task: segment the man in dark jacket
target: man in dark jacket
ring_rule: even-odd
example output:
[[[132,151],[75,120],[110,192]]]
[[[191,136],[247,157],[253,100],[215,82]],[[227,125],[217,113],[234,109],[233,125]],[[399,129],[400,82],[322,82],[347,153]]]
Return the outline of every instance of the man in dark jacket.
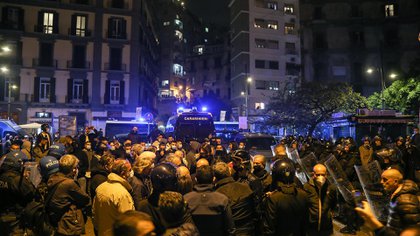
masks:
[[[294,183],[295,168],[291,162],[278,160],[280,161],[275,162],[272,169],[273,188],[276,190],[268,196],[265,203],[263,225],[264,235],[291,236],[289,235],[297,236],[301,236],[305,235],[307,229],[308,209],[309,208],[307,194],[302,190],[297,188]]]
[[[48,192],[54,192],[49,203],[46,207],[46,209],[50,217],[51,222],[54,226],[58,226],[57,231],[58,235],[74,231],[74,227],[69,227],[63,222],[59,222],[64,220],[62,216],[67,212],[75,208],[81,216],[81,209],[85,207],[89,204],[90,198],[86,193],[82,191],[78,184],[74,179],[77,175],[78,169],[78,160],[74,155],[66,154],[59,161],[59,172],[49,177],[48,184]],[[84,227],[84,220],[83,219],[76,219],[79,221],[76,228]]]
[[[0,234],[5,235],[24,235],[24,222],[21,221],[21,213],[25,206],[33,199],[35,192],[35,188],[31,182],[26,178],[23,172],[23,161],[26,156],[20,151],[12,151],[5,156],[3,163],[0,168]]]
[[[357,211],[365,221],[366,225],[375,232],[375,235],[381,235],[390,236],[397,235],[404,229],[411,226],[418,225],[420,222],[420,203],[417,196],[419,189],[415,182],[408,180],[404,180],[402,175],[397,169],[388,169],[383,172],[381,178],[381,183],[385,191],[390,197],[390,203],[388,207],[388,212],[389,212],[386,226],[377,220],[369,206],[365,201],[363,204],[363,208],[356,208]]]
[[[128,133],[127,139],[132,141],[130,142],[133,144],[137,144],[141,142],[141,137],[139,133],[138,135],[138,129],[135,125],[135,127],[133,127],[129,134]]]
[[[101,156],[96,155],[92,157],[92,167],[90,189],[91,198],[94,199],[94,198],[96,194],[96,188],[101,184],[107,180],[107,177],[109,173],[111,173],[112,168],[114,161],[114,156],[113,156],[109,154],[105,154]]]
[[[331,210],[336,204],[336,198],[337,194],[336,187],[332,184],[328,182],[326,178],[327,172],[326,167],[322,164],[316,164],[313,169],[313,178],[308,181],[304,186],[304,191],[308,194],[309,204],[309,223],[308,236],[323,236],[332,235],[333,233],[332,213]]]
[[[234,225],[232,217],[232,213],[229,204],[228,206],[229,199],[223,194],[214,191],[213,180],[214,176],[212,168],[209,166],[203,166],[197,169],[196,176],[197,183],[194,187],[194,191],[186,194],[184,198],[190,208],[193,219],[199,231],[201,236],[212,235],[232,235],[234,232]]]
[[[216,180],[215,188],[216,186],[216,191],[225,195],[228,197],[232,213],[237,235],[254,235],[255,229],[255,223],[257,219],[256,210],[256,205],[255,205],[253,192],[248,184],[238,182],[234,180],[231,176],[229,168],[227,164],[222,162],[219,162],[214,165],[213,169]]]
[[[271,184],[272,182],[272,178],[269,172],[265,169],[266,165],[266,160],[265,156],[261,155],[255,155],[253,161],[253,174],[259,178],[263,186],[263,192],[266,193],[269,191],[270,191]]]

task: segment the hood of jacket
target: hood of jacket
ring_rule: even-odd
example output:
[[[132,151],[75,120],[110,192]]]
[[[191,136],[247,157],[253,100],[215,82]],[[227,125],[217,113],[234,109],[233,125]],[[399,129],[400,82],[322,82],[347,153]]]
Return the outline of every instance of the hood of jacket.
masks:
[[[393,196],[393,200],[394,199],[403,194],[410,194],[417,195],[418,191],[419,193],[419,188],[416,183],[410,180],[404,180],[402,184],[402,187],[400,191]]]
[[[119,183],[124,186],[127,190],[128,192],[132,192],[132,188],[130,184],[129,184],[127,180],[126,180],[120,176],[114,173],[110,173],[108,176],[107,182],[112,183]]]

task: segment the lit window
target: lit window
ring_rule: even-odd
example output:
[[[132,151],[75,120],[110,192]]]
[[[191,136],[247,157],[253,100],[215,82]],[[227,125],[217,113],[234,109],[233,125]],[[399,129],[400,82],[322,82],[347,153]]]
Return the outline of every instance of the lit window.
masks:
[[[43,12],[43,33],[47,34],[51,34],[53,33],[54,23],[53,25],[54,19],[54,13]]]
[[[268,10],[269,9],[276,10],[278,9],[278,4],[275,2],[268,2],[267,5]]]
[[[83,98],[83,81],[81,80],[74,80],[73,83],[73,92],[72,96],[73,102],[80,102]]]
[[[177,40],[182,41],[183,37],[183,36],[182,32],[181,32],[177,30],[175,30],[175,36],[179,39]]]
[[[110,103],[113,104],[119,104],[120,102],[120,81],[111,81],[110,84]]]
[[[39,95],[39,101],[42,102],[50,102],[50,98],[51,86],[50,78],[42,77],[41,79],[40,77]]]
[[[163,79],[162,84],[163,87],[169,85],[169,80],[164,80]]]
[[[169,26],[171,24],[169,23],[171,22],[167,21],[162,24],[165,26]]]
[[[265,28],[265,20],[261,19],[255,19],[254,23],[254,27],[259,28]]]
[[[202,45],[197,45],[199,46],[195,46],[194,51],[196,54],[201,55],[204,53],[204,46]]]
[[[174,23],[175,21],[175,25],[176,25],[181,29],[183,29],[183,25],[182,21],[181,21],[177,19],[175,19]]]
[[[267,21],[267,27],[268,29],[272,29],[277,30],[278,28],[278,26],[277,21]]]
[[[294,5],[292,4],[285,4],[284,7],[284,13],[287,14],[294,14]]]
[[[388,4],[390,5],[385,5],[385,17],[391,17],[395,16],[394,4]]]
[[[258,109],[256,110],[261,109],[265,109],[265,104],[261,102],[259,103],[255,103],[255,109]]]
[[[174,64],[173,67],[173,73],[176,75],[182,76],[183,74],[183,66],[179,64]]]
[[[76,20],[75,35],[77,36],[84,37],[86,33],[86,16],[78,16],[80,15],[76,16]]]
[[[294,34],[294,30],[295,26],[293,23],[286,23],[284,27],[284,33],[287,34]]]

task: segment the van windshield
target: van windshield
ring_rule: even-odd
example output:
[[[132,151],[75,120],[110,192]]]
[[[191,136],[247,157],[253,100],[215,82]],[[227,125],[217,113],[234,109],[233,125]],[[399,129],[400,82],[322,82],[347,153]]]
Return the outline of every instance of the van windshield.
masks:
[[[257,150],[271,150],[271,146],[276,144],[274,138],[268,137],[257,137],[253,138],[247,138],[246,141],[246,147],[249,148],[256,147]]]

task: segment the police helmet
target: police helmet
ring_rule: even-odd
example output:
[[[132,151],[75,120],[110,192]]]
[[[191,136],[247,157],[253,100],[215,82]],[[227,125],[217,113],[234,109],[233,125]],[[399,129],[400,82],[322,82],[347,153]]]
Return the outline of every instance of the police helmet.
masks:
[[[151,180],[153,188],[153,190],[159,193],[161,193],[165,191],[176,191],[177,187],[177,172],[175,167],[169,163],[163,163],[154,167],[152,171],[151,172]]]
[[[273,183],[282,182],[280,183],[288,184],[292,184],[294,181],[295,169],[292,162],[287,160],[279,160],[272,164],[272,175]]]
[[[384,159],[389,159],[391,161],[395,162],[400,160],[400,155],[401,155],[400,151],[394,148],[385,148],[380,150],[376,153],[379,157],[380,157]]]
[[[28,160],[27,156],[21,151],[17,150],[16,151],[12,151],[6,154],[5,156],[1,167],[4,168],[6,168],[18,170],[23,166],[23,162]]]
[[[59,162],[55,157],[51,156],[46,156],[42,158],[39,163],[40,169],[41,174],[43,178],[47,178],[51,175],[59,171]]]
[[[54,144],[50,146],[49,150],[48,155],[57,158],[55,159],[60,159],[65,153],[65,146],[61,143],[54,143]]]

